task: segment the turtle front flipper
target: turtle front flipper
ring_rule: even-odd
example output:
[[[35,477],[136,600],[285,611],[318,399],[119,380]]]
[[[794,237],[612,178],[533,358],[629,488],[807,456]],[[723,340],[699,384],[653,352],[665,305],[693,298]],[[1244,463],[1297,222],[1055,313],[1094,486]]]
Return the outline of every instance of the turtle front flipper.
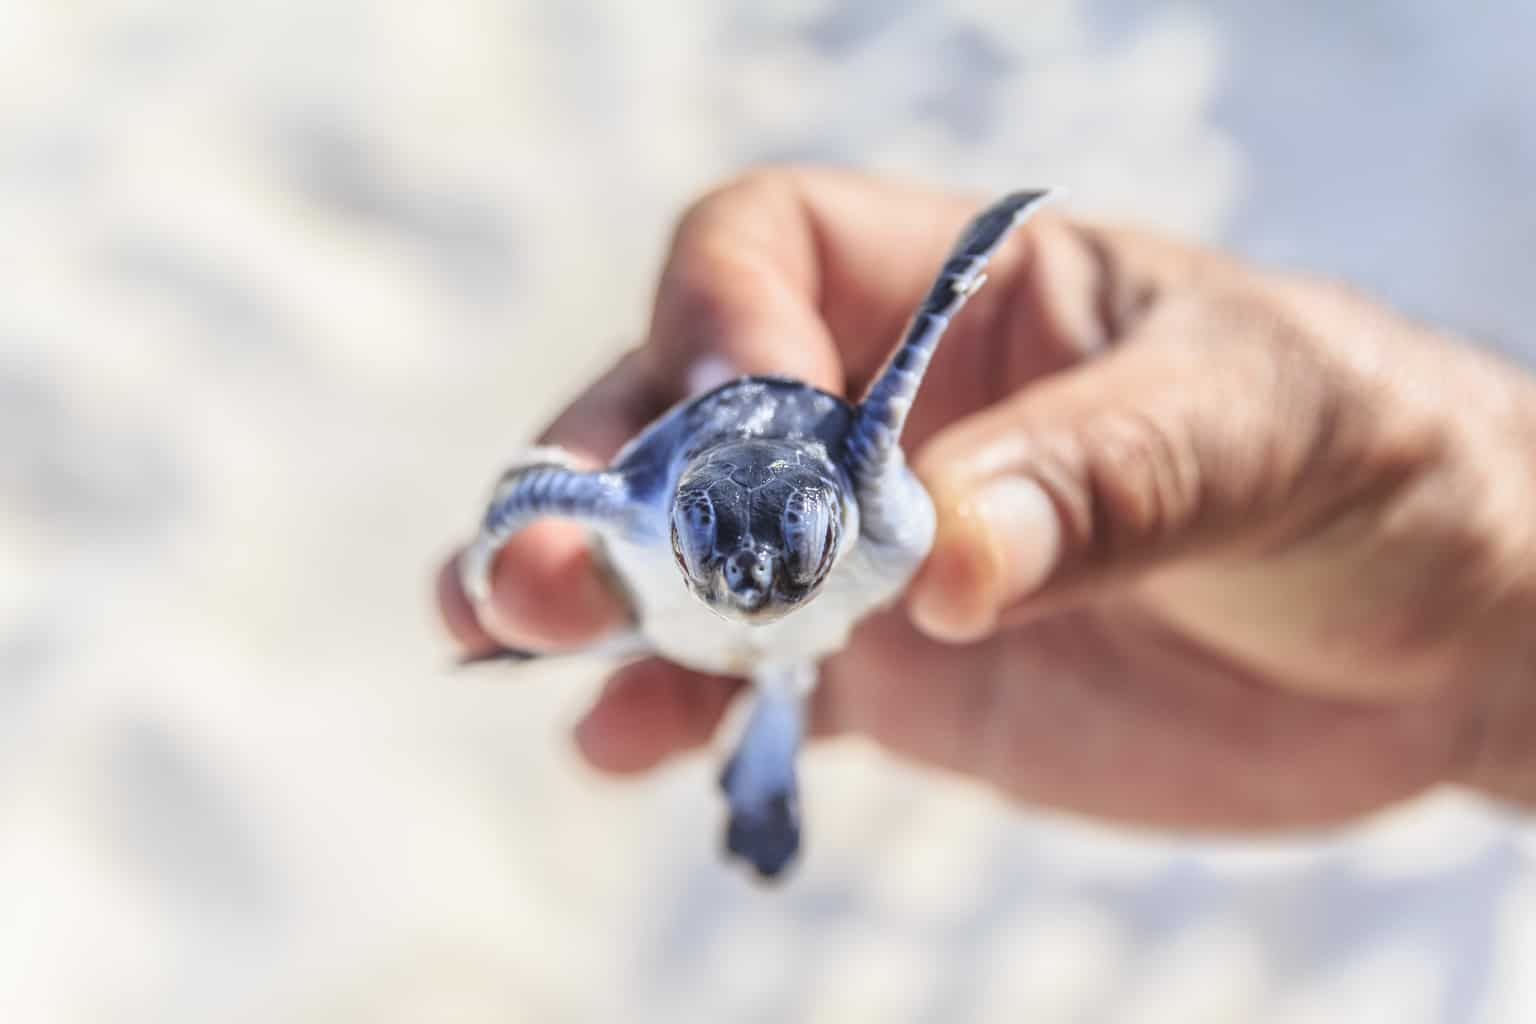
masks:
[[[796,857],[802,840],[796,762],[804,730],[804,703],[815,680],[815,667],[807,664],[786,668],[766,669],[754,674],[754,704],[738,745],[721,774],[720,783],[727,797],[730,812],[725,837],[726,853],[750,863],[761,878],[776,879]]]
[[[551,516],[573,520],[590,526],[623,528],[634,524],[639,515],[636,502],[631,498],[626,477],[613,470],[583,472],[572,468],[568,458],[559,449],[535,449],[530,459],[507,470],[496,485],[477,534],[460,559],[459,569],[463,587],[478,611],[489,600],[492,568],[497,554],[512,536],[536,519]]]
[[[846,464],[859,499],[863,531],[881,539],[895,539],[900,536],[906,493],[887,493],[903,474],[892,471],[903,465],[899,437],[932,355],[951,319],[986,280],[985,267],[993,252],[1009,233],[1054,194],[1049,190],[1013,192],[989,206],[966,226],[925,298],[913,316],[900,343],[870,387],[859,406],[845,442]],[[882,532],[889,526],[895,536]]]

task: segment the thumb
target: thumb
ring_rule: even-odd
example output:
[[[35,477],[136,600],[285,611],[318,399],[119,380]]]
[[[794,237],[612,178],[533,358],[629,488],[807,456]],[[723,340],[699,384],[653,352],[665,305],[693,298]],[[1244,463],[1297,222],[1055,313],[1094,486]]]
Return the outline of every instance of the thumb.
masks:
[[[1008,398],[949,427],[919,451],[914,466],[934,497],[939,519],[934,549],[911,589],[910,613],[920,629],[942,640],[980,639],[1002,620],[1091,598],[1197,549],[1241,542],[1287,526],[1325,504],[1300,486],[1303,477],[1325,481],[1329,474],[1319,452],[1340,442],[1339,377],[1307,354],[1306,338],[1256,294],[1161,298],[1109,354],[1032,383]]]

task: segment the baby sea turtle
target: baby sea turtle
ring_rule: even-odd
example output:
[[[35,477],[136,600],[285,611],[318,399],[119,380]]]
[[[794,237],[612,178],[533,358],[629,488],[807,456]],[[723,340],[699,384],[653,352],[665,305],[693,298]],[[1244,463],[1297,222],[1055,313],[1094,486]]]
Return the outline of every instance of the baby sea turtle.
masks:
[[[985,280],[984,266],[1002,239],[1049,196],[1048,190],[1008,194],[968,224],[892,355],[857,406],[797,380],[773,376],[743,377],[673,407],[627,444],[604,470],[581,471],[557,449],[542,449],[500,477],[475,539],[460,562],[464,588],[478,608],[488,601],[493,560],[508,538],[536,518],[554,516],[582,522],[631,604],[634,626],[603,653],[655,654],[696,670],[749,678],[756,693],[748,722],[719,779],[730,807],[725,846],[766,878],[778,876],[801,845],[795,757],[802,738],[805,700],[816,683],[817,661],[841,649],[857,622],[898,595],[931,549],[935,514],[928,494],[907,468],[898,440],[929,360],[949,321]],[[525,656],[522,652],[500,651],[474,659]]]

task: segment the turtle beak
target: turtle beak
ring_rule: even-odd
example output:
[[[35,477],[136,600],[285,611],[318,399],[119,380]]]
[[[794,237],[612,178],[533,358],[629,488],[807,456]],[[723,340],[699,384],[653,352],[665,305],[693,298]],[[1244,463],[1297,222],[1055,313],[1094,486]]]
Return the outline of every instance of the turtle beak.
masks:
[[[759,611],[767,600],[771,591],[774,574],[774,563],[770,552],[760,548],[743,548],[730,556],[722,569],[728,597],[732,604],[742,611],[750,614]]]
[[[744,619],[758,619],[767,599],[766,592],[758,591],[750,591],[745,593],[738,594],[733,592],[730,599],[732,608]]]
[[[781,608],[773,599],[777,564],[773,550],[763,547],[743,547],[728,557],[720,567],[717,579],[717,608],[729,617],[750,621],[762,622],[778,617],[789,609]]]

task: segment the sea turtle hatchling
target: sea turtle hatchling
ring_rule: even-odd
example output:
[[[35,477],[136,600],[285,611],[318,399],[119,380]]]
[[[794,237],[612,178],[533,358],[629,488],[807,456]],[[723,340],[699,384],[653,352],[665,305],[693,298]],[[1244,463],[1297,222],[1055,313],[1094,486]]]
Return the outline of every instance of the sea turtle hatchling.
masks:
[[[459,563],[465,590],[478,609],[489,599],[491,567],[508,538],[536,518],[555,516],[583,523],[631,604],[633,627],[604,648],[604,653],[655,654],[699,671],[748,677],[756,694],[747,724],[719,779],[730,807],[725,846],[766,878],[776,876],[793,860],[801,843],[795,759],[803,731],[803,703],[815,684],[818,661],[842,648],[856,622],[897,596],[929,552],[935,528],[932,500],[907,467],[898,439],[933,352],[949,321],[983,282],[986,262],[1004,237],[1050,195],[1047,190],[1010,193],[980,213],[963,232],[894,351],[857,406],[797,380],[773,376],[746,376],[676,405],[629,442],[604,470],[581,471],[557,449],[541,449],[498,481],[477,535]],[[474,659],[525,656],[507,649]]]

